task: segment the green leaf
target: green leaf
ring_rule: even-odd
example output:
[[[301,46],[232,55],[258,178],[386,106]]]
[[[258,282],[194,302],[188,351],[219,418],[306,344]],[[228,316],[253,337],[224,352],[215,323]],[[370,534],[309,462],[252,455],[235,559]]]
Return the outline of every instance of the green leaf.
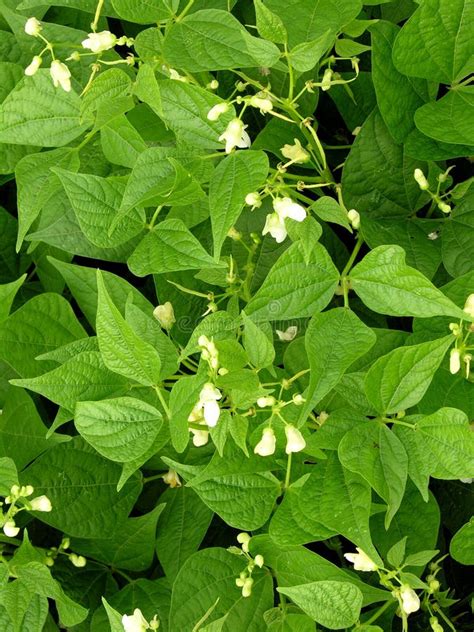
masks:
[[[330,258],[325,248],[319,243],[315,244],[308,262],[306,264],[304,250],[298,241],[291,245],[279,258],[271,269],[262,285],[247,305],[246,312],[255,321],[264,320],[285,320],[310,316],[322,310],[330,301],[335,291],[339,278],[339,273]]]
[[[139,338],[125,320],[113,302],[108,293],[99,269],[97,275],[98,297],[97,326],[97,333],[100,352],[106,365],[110,370],[147,386],[159,384],[161,364],[157,351],[148,343]]]
[[[105,156],[111,163],[130,168],[133,168],[140,154],[147,149],[147,145],[135,128],[124,115],[116,117],[101,128],[101,146]]]
[[[455,278],[460,276],[469,272],[474,269],[471,251],[471,245],[474,238],[474,211],[472,204],[474,197],[473,193],[465,196],[455,208],[448,218],[443,222],[442,243],[442,251],[443,263],[449,273]]]
[[[106,107],[113,112],[114,108],[114,102],[130,94],[132,83],[130,78],[127,73],[118,68],[108,68],[97,76],[92,83],[89,88],[82,97],[81,106],[81,116],[92,116],[96,111],[98,119],[101,108]],[[95,127],[97,129],[97,118]]]
[[[121,467],[101,457],[78,436],[71,441],[58,445],[41,456],[22,473],[22,481],[35,486],[35,493],[47,495],[52,504],[52,512],[36,514],[39,519],[57,529],[71,536],[83,538],[103,538],[105,534],[113,532],[119,522],[125,519],[133,506],[140,491],[141,485],[138,477],[134,477],[127,482],[119,493],[115,490]]]
[[[392,567],[397,569],[401,566],[405,557],[406,546],[407,536],[406,536],[392,546],[389,550],[387,554],[387,560]]]
[[[29,389],[44,396],[59,405],[64,407],[73,412],[77,401],[97,400],[121,394],[128,389],[129,383],[125,378],[109,371],[105,365],[99,352],[84,352],[77,355],[59,367],[38,377],[26,379],[10,380],[11,384]]]
[[[210,183],[209,196],[209,203],[214,245],[214,257],[218,259],[221,251],[222,245],[230,228],[235,224],[245,203],[245,198],[247,194],[260,188],[267,177],[269,167],[268,156],[262,151],[245,151],[231,154],[221,161],[214,172]]]
[[[80,120],[80,100],[78,95],[72,91],[68,93],[59,88],[54,87],[48,71],[40,69],[35,76],[23,78],[0,106],[0,142],[18,144],[51,147],[58,147],[66,145],[79,136],[87,129],[89,123]]]
[[[272,365],[275,355],[275,351],[271,340],[243,311],[242,315],[244,324],[243,343],[250,362],[253,366],[259,369]]]
[[[337,38],[335,46],[335,50],[338,55],[342,57],[351,57],[360,55],[365,52],[371,49],[371,47],[348,38]]]
[[[343,466],[361,475],[373,488],[379,496],[385,500],[388,506],[385,523],[385,527],[388,528],[401,503],[404,494],[408,471],[408,458],[403,445],[397,437],[383,423],[373,422],[357,426],[345,434],[338,447],[338,454]]]
[[[415,115],[415,122],[418,129],[424,134],[440,142],[467,145],[474,145],[474,86],[465,86],[451,90],[439,101],[429,103],[418,109]]]
[[[33,298],[23,305],[0,324],[0,357],[21,376],[26,377],[37,375],[55,365],[50,362],[35,361],[36,356],[78,339],[83,338],[86,334],[76,317],[69,303],[61,295],[50,293],[43,293]]]
[[[450,555],[457,561],[465,565],[474,565],[474,520],[472,520],[457,531],[453,537],[450,544]]]
[[[71,173],[61,169],[54,169],[62,184],[73,208],[82,231],[89,241],[100,248],[112,248],[127,242],[144,230],[145,222],[145,214],[143,210],[135,209],[134,212],[122,217],[117,221],[117,209],[120,205],[125,186],[122,180],[115,178],[104,178],[88,174]]]
[[[347,24],[357,17],[362,7],[360,0],[266,0],[266,6],[280,17],[287,29],[291,48],[300,43],[314,40],[329,30],[333,37]]]
[[[261,37],[269,41],[282,44],[286,42],[287,38],[287,34],[285,26],[280,17],[271,11],[268,7],[263,4],[262,0],[254,0],[255,11],[256,15],[256,23],[257,29]]]
[[[403,142],[414,127],[413,117],[417,109],[421,107],[429,98],[427,82],[419,79],[412,79],[400,73],[395,67],[392,60],[392,48],[399,29],[396,25],[386,21],[380,20],[371,26],[370,30],[372,37],[372,76],[377,97],[377,102],[380,112],[389,131],[397,143]]]
[[[179,5],[179,0],[160,0],[153,2],[146,0],[112,0],[113,7],[120,17],[128,21],[140,24],[149,24],[159,22],[173,17]]]
[[[173,25],[169,30],[164,40],[163,49],[164,55],[169,64],[192,73],[207,70],[218,70],[261,66],[270,67],[276,63],[280,54],[279,49],[273,44],[250,35],[235,17],[227,11],[205,9],[191,14]]]
[[[166,506],[159,520],[159,527],[156,542],[156,553],[168,579],[173,582],[184,563],[190,556],[197,551],[205,535],[213,516],[212,512],[192,489],[183,486],[174,489],[170,488],[160,497],[160,501],[165,502]]]
[[[203,386],[205,381],[204,377],[196,375],[183,377],[174,384],[171,390],[169,402],[170,414],[170,427],[171,441],[174,447],[177,452],[183,452],[188,443],[189,437],[188,418],[199,399],[199,394]]]
[[[3,496],[9,496],[11,487],[15,484],[18,484],[18,478],[17,469],[14,462],[11,458],[7,457],[2,457],[0,460],[0,494]]]
[[[371,217],[409,216],[417,208],[418,202],[422,194],[413,176],[414,168],[424,168],[424,163],[407,156],[402,145],[395,143],[380,113],[376,108],[363,125],[344,164],[342,182],[345,203],[348,208],[354,208],[362,215],[362,225],[365,213]]]
[[[122,621],[122,615],[110,606],[104,597],[102,597],[102,603],[107,613],[108,621],[110,625],[111,632],[122,632],[123,628]]]
[[[331,630],[344,629],[356,623],[359,618],[362,604],[362,594],[358,588],[348,582],[328,581],[321,581],[290,587],[278,587],[277,591],[287,596],[307,614],[317,622]]]
[[[206,251],[198,240],[186,227],[183,221],[179,219],[166,219],[158,224],[153,230],[149,232],[139,244],[128,261],[129,269],[137,276],[145,276],[149,274],[160,274],[183,270],[207,268],[213,268],[219,265]]]
[[[133,571],[144,571],[149,568],[153,560],[155,535],[158,520],[165,506],[164,504],[160,504],[150,512],[139,517],[129,518],[117,525],[113,533],[106,539],[72,539],[71,547],[75,552],[92,558],[113,567]]]
[[[410,346],[401,347],[378,359],[368,371],[365,381],[365,391],[368,398],[377,411],[385,415],[404,411],[416,405],[422,398],[429,386],[448,349],[452,344],[452,336],[447,336],[440,339]]]
[[[170,614],[171,632],[192,631],[197,622],[210,610],[210,614],[206,621],[206,625],[229,613],[222,631],[229,632],[241,629],[247,632],[260,632],[264,626],[263,613],[273,605],[272,582],[268,574],[260,570],[253,571],[254,580],[251,596],[243,599],[240,589],[235,585],[235,579],[245,567],[245,561],[221,548],[207,548],[192,555],[183,565],[173,585],[173,590]]]
[[[311,41],[301,43],[293,47],[290,52],[288,58],[292,67],[299,72],[306,72],[313,69],[320,60],[324,54],[331,46],[334,40],[334,35],[333,30],[329,29]]]
[[[404,250],[397,245],[380,246],[369,252],[361,262],[354,267],[350,274],[352,288],[369,308],[376,312],[396,316],[410,316],[423,318],[442,315],[468,319],[465,313],[461,310],[417,270],[406,265]]]
[[[300,422],[305,420],[310,411],[334,388],[348,368],[360,357],[370,350],[375,342],[376,336],[352,311],[346,308],[336,308],[320,314],[316,314],[311,320],[305,333],[305,347],[310,366],[310,382],[305,395],[306,402],[302,408],[299,418]]]
[[[334,198],[327,196],[323,196],[316,201],[311,207],[311,209],[318,217],[327,222],[335,223],[341,225],[352,233],[352,229],[347,218],[347,213]]]
[[[123,397],[97,402],[78,402],[75,413],[75,425],[82,437],[103,456],[108,459],[119,462],[126,462],[138,459],[153,445],[162,425],[162,417],[159,410],[140,400],[128,397]]]
[[[430,80],[450,84],[461,79],[474,71],[471,26],[474,20],[474,8],[469,0],[426,0],[415,12],[402,29],[396,39],[393,51],[393,60],[399,71],[406,75],[425,78]]]
[[[11,307],[15,298],[16,294],[23,284],[27,276],[28,275],[24,274],[17,280],[10,283],[0,285],[0,322],[4,320],[9,316]]]

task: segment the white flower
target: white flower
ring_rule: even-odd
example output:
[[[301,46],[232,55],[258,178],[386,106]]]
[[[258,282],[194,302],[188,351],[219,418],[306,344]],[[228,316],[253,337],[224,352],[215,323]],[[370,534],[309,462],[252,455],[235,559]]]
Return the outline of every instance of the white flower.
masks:
[[[207,119],[211,121],[217,121],[222,114],[226,113],[229,109],[229,103],[223,102],[215,105],[209,110],[207,115]]]
[[[348,561],[354,565],[354,569],[357,570],[367,572],[371,571],[375,571],[378,567],[364,551],[357,547],[356,548],[357,553],[345,553],[344,556]]]
[[[145,632],[148,628],[148,622],[144,617],[140,609],[136,608],[132,615],[123,615],[122,619],[122,623],[124,632]]]
[[[292,396],[292,400],[295,405],[298,406],[302,405],[305,401],[304,397],[301,394],[297,393]]]
[[[254,208],[258,208],[262,205],[261,198],[260,194],[257,192],[251,192],[246,195],[245,199],[245,203],[250,206]]]
[[[171,488],[175,488],[183,486],[182,485],[179,476],[175,470],[171,469],[166,473],[164,474],[162,478],[165,483],[168,484]]]
[[[288,159],[295,163],[301,164],[306,162],[310,159],[310,155],[302,146],[298,139],[294,138],[294,145],[286,144],[280,150],[283,156]]]
[[[450,363],[449,365],[450,373],[454,375],[455,374],[459,372],[461,367],[461,354],[459,350],[460,349],[452,348],[450,354]]]
[[[262,555],[258,554],[257,554],[254,559],[254,564],[260,568],[262,568],[264,564],[264,559]]]
[[[413,176],[418,185],[421,190],[428,190],[429,188],[429,184],[422,170],[418,168],[415,168]]]
[[[287,454],[298,452],[302,450],[306,447],[306,442],[301,433],[298,429],[290,424],[285,426],[285,432],[287,441],[285,450]]]
[[[256,402],[258,407],[263,408],[270,406],[274,406],[276,402],[276,399],[272,396],[266,396],[258,398]]]
[[[100,53],[104,51],[108,50],[112,48],[116,45],[117,41],[116,36],[109,31],[106,30],[98,33],[89,33],[88,38],[82,41],[82,47],[90,50],[94,53]]]
[[[251,594],[254,581],[251,577],[247,577],[244,581],[242,588],[242,596],[245,598],[249,597]]]
[[[330,88],[332,84],[333,71],[329,68],[326,68],[325,72],[324,72],[321,84],[321,90],[324,91],[328,91]]]
[[[444,628],[440,625],[438,619],[434,616],[429,618],[429,620],[431,628],[433,632],[444,632]]]
[[[225,152],[230,153],[235,147],[242,148],[246,148],[250,147],[251,143],[250,137],[245,130],[247,126],[245,126],[241,120],[237,118],[233,118],[228,124],[226,129],[219,138],[219,142],[226,142]]]
[[[26,34],[30,35],[31,36],[38,36],[42,29],[42,27],[41,22],[34,17],[31,17],[26,21],[24,29]]]
[[[267,215],[265,225],[262,231],[262,235],[265,236],[268,232],[274,238],[277,243],[281,243],[285,240],[287,236],[287,232],[284,220],[276,212]]]
[[[297,334],[298,328],[297,326],[289,326],[285,331],[277,330],[276,329],[276,333],[280,341],[287,342],[291,341],[295,338]]]
[[[263,457],[272,455],[275,451],[276,445],[276,438],[273,429],[270,427],[266,427],[263,431],[261,440],[257,444],[254,449],[254,453],[259,455]]]
[[[25,69],[25,75],[30,76],[31,76],[35,75],[42,63],[42,58],[39,56],[34,56],[31,62]]]
[[[87,562],[86,558],[80,555],[74,554],[76,553],[72,553],[69,555],[69,559],[74,566],[80,568],[85,567],[87,563]]]
[[[237,539],[238,543],[242,545],[242,550],[246,553],[250,552],[249,551],[249,544],[251,537],[248,533],[244,532],[242,532],[237,535]]]
[[[203,410],[203,417],[206,423],[210,427],[216,427],[220,414],[220,408],[218,402],[222,397],[222,393],[210,382],[204,385],[200,393],[198,402],[193,410],[196,414]]]
[[[173,325],[176,321],[174,312],[172,304],[168,301],[163,304],[156,307],[153,312],[153,316],[157,319],[161,326],[163,328],[168,330],[172,328]]]
[[[360,215],[355,209],[351,209],[350,211],[349,209],[347,216],[349,221],[351,225],[354,230],[358,230],[360,227]]]
[[[14,521],[12,520],[8,520],[3,526],[3,530],[4,534],[8,537],[16,537],[20,530],[16,525]]]
[[[199,430],[192,428],[190,430],[193,435],[193,445],[196,447],[200,447],[207,444],[209,439],[209,432],[206,430]],[[206,422],[203,420],[197,423],[201,425],[206,425]]]
[[[71,92],[71,79],[70,81],[71,74],[68,67],[62,62],[58,60],[53,60],[51,64],[50,71],[54,86],[57,87],[60,85],[63,90],[67,92]]]
[[[460,482],[467,484],[471,484],[473,482],[473,478],[462,478],[461,477]]]
[[[175,69],[171,68],[169,70],[169,79],[184,82],[188,82],[188,81],[187,77],[181,76]]]
[[[467,297],[464,307],[464,312],[465,312],[470,316],[474,318],[474,292]]]
[[[404,612],[408,615],[419,610],[420,606],[420,601],[418,596],[414,590],[410,586],[406,585],[401,587],[400,594],[402,602],[401,606]]]
[[[450,213],[452,209],[450,205],[442,201],[441,200],[438,204],[438,207],[443,213],[448,214]]]
[[[46,512],[50,512],[52,509],[52,505],[50,499],[46,495],[42,495],[34,498],[30,501],[32,511]]]
[[[250,106],[254,107],[260,110],[260,113],[263,114],[270,112],[273,108],[273,104],[270,98],[268,98],[264,92],[260,92],[250,98],[248,102]]]
[[[273,201],[273,207],[276,213],[283,219],[290,218],[298,222],[302,222],[306,217],[306,212],[304,208],[299,204],[294,202],[288,196],[283,198],[275,198]]]

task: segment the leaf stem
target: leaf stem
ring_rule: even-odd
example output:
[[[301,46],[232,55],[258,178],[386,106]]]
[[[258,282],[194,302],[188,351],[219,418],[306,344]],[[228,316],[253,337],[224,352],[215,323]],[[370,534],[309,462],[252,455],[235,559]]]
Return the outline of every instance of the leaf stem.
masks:
[[[347,276],[351,269],[357,256],[364,241],[361,235],[359,233],[356,243],[349,259],[340,275],[342,290],[343,288],[344,302],[344,307],[349,307],[349,302],[348,295],[349,289]]]
[[[380,607],[368,620],[364,621],[364,625],[369,625],[376,621],[387,609],[394,602],[390,601],[388,601]]]
[[[292,453],[291,451],[288,455],[287,465],[286,474],[285,478],[284,489],[287,490],[290,484],[291,473],[292,459]]]
[[[155,386],[155,390],[162,406],[168,419],[169,421],[171,417],[171,413],[169,408],[163,396],[160,386]]]
[[[98,2],[95,13],[93,23],[92,21],[91,28],[94,33],[97,29],[99,18],[100,20],[100,16],[104,3],[105,0],[98,0]]]

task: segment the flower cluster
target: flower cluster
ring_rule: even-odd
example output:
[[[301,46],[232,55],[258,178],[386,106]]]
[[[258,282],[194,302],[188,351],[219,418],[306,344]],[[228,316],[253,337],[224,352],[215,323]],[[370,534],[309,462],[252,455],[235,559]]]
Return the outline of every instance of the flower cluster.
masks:
[[[208,382],[203,387],[199,395],[199,399],[188,418],[188,421],[204,426],[208,428],[212,428],[216,426],[220,415],[220,408],[218,402],[222,397],[222,393],[212,383]],[[190,428],[193,435],[193,444],[197,447],[204,445],[208,442],[209,431]]]
[[[469,379],[470,373],[470,369],[472,358],[472,354],[468,352],[466,345],[467,338],[474,328],[471,324],[465,338],[462,324],[454,323],[450,323],[449,327],[451,331],[456,338],[455,346],[450,350],[449,368],[452,375],[456,374],[461,371],[462,365],[465,364],[465,375],[466,379]],[[464,307],[464,311],[469,317],[474,318],[474,292],[467,297]]]
[[[268,233],[279,243],[283,242],[286,238],[288,233],[285,223],[285,219],[289,218],[301,223],[306,217],[306,210],[300,204],[296,203],[289,197],[278,197],[273,199],[273,206],[274,212],[267,215],[265,225],[262,232],[262,236]]]
[[[428,193],[432,200],[443,213],[448,214],[453,210],[447,202],[446,203],[440,195],[440,185],[446,181],[448,171],[447,173],[438,175],[438,184],[436,192],[433,193],[430,189],[430,185],[424,173],[420,168],[415,168],[413,176],[421,191]]]
[[[0,521],[4,534],[8,537],[16,537],[21,529],[16,525],[14,517],[22,510],[44,512],[49,512],[53,509],[51,503],[47,496],[43,495],[28,500],[26,499],[34,493],[34,488],[30,485],[22,486],[15,484],[10,488],[10,494],[4,500],[4,505],[9,506],[6,512],[0,516]]]
[[[30,63],[25,70],[25,75],[32,76],[38,71],[43,61],[42,57],[46,50],[50,51],[52,58],[50,69],[50,74],[54,87],[61,87],[65,92],[71,92],[71,74],[66,64],[55,58],[53,50],[53,46],[42,34],[43,27],[40,21],[33,16],[26,21],[24,29],[26,34],[40,39],[44,41],[46,45],[44,49],[39,55],[35,55]]]
[[[242,532],[237,535],[237,540],[241,546],[241,551],[236,547],[232,547],[231,551],[246,557],[248,562],[246,567],[235,581],[237,587],[241,588],[242,596],[245,598],[249,597],[251,594],[254,581],[252,575],[255,567],[262,568],[264,565],[264,559],[262,555],[258,554],[253,558],[249,555],[249,545],[251,537],[248,533]]]
[[[157,615],[155,614],[151,621],[147,621],[139,608],[135,608],[132,615],[122,615],[122,623],[124,632],[145,632],[148,630],[158,630],[160,625]]]
[[[296,427],[291,424],[286,424],[285,427],[286,442],[285,451],[288,455],[292,453],[301,452],[306,446],[306,442],[301,432]],[[272,427],[268,426],[263,430],[261,439],[256,445],[253,452],[263,457],[273,455],[276,449],[276,437]]]

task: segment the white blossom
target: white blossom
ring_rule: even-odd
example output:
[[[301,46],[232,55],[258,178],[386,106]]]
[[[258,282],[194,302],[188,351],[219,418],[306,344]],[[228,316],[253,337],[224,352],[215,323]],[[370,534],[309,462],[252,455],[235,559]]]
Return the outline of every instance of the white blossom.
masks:
[[[285,331],[277,330],[276,329],[276,333],[280,341],[285,342],[289,342],[293,340],[296,336],[297,335],[298,327],[296,326],[289,326]]]
[[[414,590],[408,585],[402,586],[400,591],[401,601],[401,606],[404,612],[408,615],[419,610],[420,606],[420,601],[418,596]]]
[[[266,222],[264,227],[262,231],[262,235],[264,236],[269,233],[273,237],[277,243],[282,243],[286,238],[288,233],[286,228],[284,219],[279,216],[276,212],[266,215]]]
[[[450,213],[452,209],[450,205],[443,201],[441,201],[438,203],[438,207],[443,213],[448,214]]]
[[[237,539],[238,543],[242,545],[242,550],[246,553],[250,552],[249,551],[249,544],[251,537],[248,533],[244,532],[242,532],[237,535]]]
[[[260,92],[250,98],[248,102],[250,106],[254,107],[260,110],[260,113],[263,114],[270,112],[273,108],[273,104],[271,100],[264,92]]]
[[[290,218],[298,222],[302,222],[306,217],[306,210],[300,204],[296,203],[289,197],[282,198],[275,198],[273,201],[273,207],[276,213],[283,219]]]
[[[229,109],[229,103],[223,102],[215,105],[208,111],[207,115],[207,119],[211,121],[217,121],[222,114],[226,113]]]
[[[218,402],[222,397],[221,391],[215,387],[213,383],[208,382],[203,387],[200,393],[198,402],[193,410],[195,413],[199,413],[202,409],[202,414],[206,424],[210,427],[216,427],[220,414],[220,408]]]
[[[273,429],[270,427],[266,427],[263,431],[261,440],[257,444],[254,449],[254,453],[259,455],[263,457],[272,455],[275,451],[276,445],[276,438]]]
[[[136,608],[132,615],[123,615],[122,619],[122,623],[124,632],[145,632],[148,628],[148,622],[144,617],[140,609]]]
[[[250,147],[251,143],[250,137],[245,130],[247,126],[245,126],[241,120],[237,118],[233,118],[228,124],[226,129],[219,138],[219,142],[226,142],[225,152],[229,153],[236,147],[243,149]]]
[[[172,469],[171,469],[166,473],[164,474],[162,478],[164,482],[172,488],[175,488],[183,486],[182,485],[180,478],[176,471]]]
[[[306,447],[306,442],[301,433],[297,428],[290,424],[285,426],[285,432],[287,441],[285,450],[287,454],[298,452],[302,450]]]
[[[171,303],[168,301],[156,307],[153,312],[153,316],[157,319],[161,326],[163,328],[168,330],[172,328],[173,325],[176,321],[173,307]]]
[[[464,307],[464,312],[469,315],[469,316],[474,318],[474,292],[467,297]]]
[[[294,138],[294,145],[286,144],[280,149],[283,156],[289,160],[294,163],[301,164],[307,162],[310,158],[310,154],[302,147],[301,143],[298,139]]]
[[[356,548],[357,553],[345,553],[344,556],[348,561],[354,565],[355,570],[367,572],[371,571],[375,571],[378,567],[364,551],[357,547]]]
[[[16,537],[20,530],[16,525],[14,521],[15,520],[8,520],[3,526],[3,530],[4,534],[8,537]]]
[[[450,361],[449,365],[450,373],[454,375],[460,371],[461,365],[461,354],[459,349],[453,348],[450,353]]]
[[[274,406],[276,402],[276,399],[272,396],[262,396],[264,397],[259,397],[256,402],[258,407],[263,408],[270,406]]]
[[[87,562],[86,558],[81,555],[78,555],[74,553],[69,554],[69,559],[74,566],[80,568],[85,567],[87,563]]]
[[[109,31],[106,30],[98,33],[89,33],[88,38],[82,41],[82,47],[89,50],[94,53],[100,53],[104,51],[108,50],[112,48],[117,44],[117,40],[116,36]]]
[[[42,29],[42,27],[41,22],[34,17],[31,17],[26,21],[24,29],[26,34],[30,35],[31,36],[38,36]]]
[[[258,554],[257,554],[254,559],[254,564],[260,568],[262,568],[264,565],[264,559],[262,555]]]
[[[242,596],[245,598],[249,597],[251,594],[254,581],[251,577],[247,577],[244,581],[242,588]]]
[[[42,495],[34,498],[30,501],[32,511],[46,512],[50,512],[52,509],[52,505],[50,499],[46,495]]]
[[[250,206],[254,208],[259,208],[262,204],[261,197],[259,193],[257,192],[251,192],[246,195],[245,199],[245,203],[249,206]]]
[[[421,190],[428,190],[429,188],[429,184],[423,172],[420,168],[415,168],[413,176],[418,185]]]
[[[349,209],[347,216],[349,221],[351,225],[354,230],[358,230],[360,227],[360,215],[357,210],[353,209],[351,209],[350,211]]]
[[[37,55],[38,56],[34,56],[31,62],[25,69],[25,75],[30,76],[32,76],[36,74],[42,63],[42,59],[41,57]]]
[[[71,92],[71,74],[67,65],[62,62],[58,60],[53,60],[51,64],[50,71],[54,86],[57,87],[60,85],[63,90],[67,92]]]
[[[321,83],[321,90],[324,91],[328,91],[330,88],[332,84],[333,71],[329,68],[326,68]]]

